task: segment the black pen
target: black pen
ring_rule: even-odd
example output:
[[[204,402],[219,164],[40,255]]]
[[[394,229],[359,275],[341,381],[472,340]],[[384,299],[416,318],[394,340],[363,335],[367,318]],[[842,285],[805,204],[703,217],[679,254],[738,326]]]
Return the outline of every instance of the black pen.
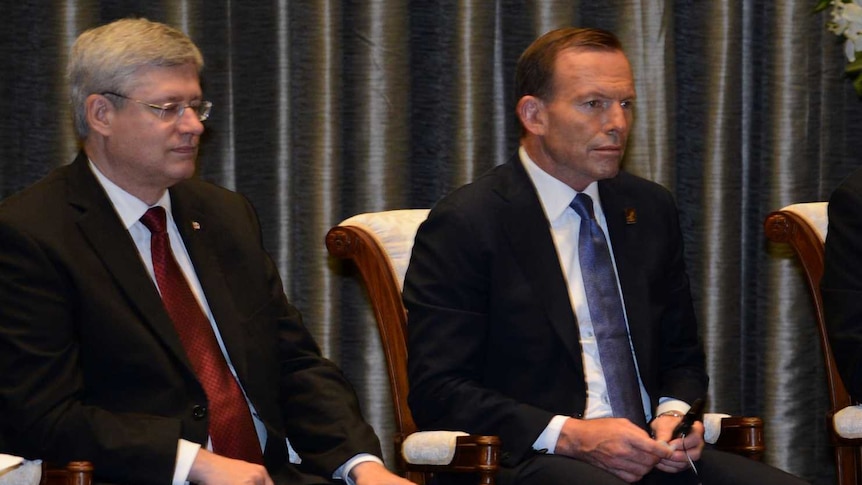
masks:
[[[680,423],[675,428],[672,433],[671,440],[687,435],[689,433],[694,422],[701,419],[702,410],[704,403],[703,399],[699,398],[694,401],[689,410],[683,417]]]

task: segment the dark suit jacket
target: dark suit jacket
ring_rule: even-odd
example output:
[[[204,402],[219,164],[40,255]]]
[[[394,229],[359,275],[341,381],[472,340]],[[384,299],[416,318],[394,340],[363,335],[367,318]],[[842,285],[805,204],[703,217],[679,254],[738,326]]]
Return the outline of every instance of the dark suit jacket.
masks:
[[[838,186],[830,198],[828,208],[828,229],[825,248],[825,264],[821,287],[824,311],[830,342],[839,372],[848,391],[855,401],[862,400],[862,337],[862,170],[857,170]]]
[[[178,438],[205,444],[207,437],[206,397],[131,238],[81,154],[72,165],[56,169],[43,180],[0,204],[0,451],[58,461],[84,458],[94,462],[98,478],[128,483],[169,483],[173,472]],[[361,419],[356,396],[340,371],[324,358],[284,294],[278,272],[263,247],[256,214],[245,197],[194,178],[170,188],[174,216],[241,383],[269,431],[264,460],[272,473],[285,469],[287,458],[285,434],[300,454],[304,470],[324,478],[358,452],[381,453],[373,430]]]
[[[582,417],[587,401],[578,327],[547,220],[533,185],[517,156],[440,201],[419,229],[405,283],[404,299],[409,315],[408,344],[411,410],[419,428],[458,429],[480,434],[498,434],[502,439],[504,464],[513,465],[525,457],[533,443],[555,414]],[[661,395],[689,401],[706,394],[707,379],[683,258],[683,249],[676,208],[668,191],[656,184],[623,172],[613,179],[599,182],[599,191],[609,230],[641,377],[654,405]],[[635,210],[636,222],[627,225],[625,213]]]

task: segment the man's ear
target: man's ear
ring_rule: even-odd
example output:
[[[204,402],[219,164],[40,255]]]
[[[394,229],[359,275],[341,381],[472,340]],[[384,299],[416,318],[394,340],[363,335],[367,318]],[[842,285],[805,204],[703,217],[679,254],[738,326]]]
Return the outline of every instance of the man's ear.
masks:
[[[526,95],[519,100],[516,107],[516,112],[525,130],[535,135],[544,135],[546,128],[546,114],[544,102],[540,99],[531,95]]]
[[[90,129],[104,136],[110,135],[111,131],[111,125],[116,112],[116,108],[104,95],[92,94],[85,99],[85,116]]]

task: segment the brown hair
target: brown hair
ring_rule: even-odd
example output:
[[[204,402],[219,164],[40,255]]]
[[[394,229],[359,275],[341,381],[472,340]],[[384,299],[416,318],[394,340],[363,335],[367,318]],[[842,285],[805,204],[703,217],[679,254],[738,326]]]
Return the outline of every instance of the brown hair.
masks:
[[[548,99],[553,96],[553,78],[555,61],[560,52],[567,49],[578,48],[589,50],[612,51],[622,51],[622,44],[614,34],[605,30],[594,28],[584,28],[564,27],[546,33],[533,42],[521,55],[516,66],[515,81],[515,102],[525,96],[530,95],[543,99]]]

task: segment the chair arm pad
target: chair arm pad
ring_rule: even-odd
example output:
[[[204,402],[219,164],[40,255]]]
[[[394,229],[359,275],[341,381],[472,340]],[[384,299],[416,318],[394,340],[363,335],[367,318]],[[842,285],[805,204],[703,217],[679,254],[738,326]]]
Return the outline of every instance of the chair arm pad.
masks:
[[[451,462],[455,453],[457,436],[467,436],[467,433],[456,431],[423,431],[410,434],[403,442],[401,451],[404,459],[408,464],[423,465],[445,465]]]
[[[857,405],[853,406],[848,406],[833,414],[833,426],[835,431],[840,437],[850,439],[862,438],[862,405]]]
[[[29,461],[8,455],[0,455],[0,485],[37,485],[40,483],[42,471],[42,464],[41,460]]]
[[[722,428],[721,419],[731,416],[727,414],[715,413],[706,413],[703,415],[704,433],[704,441],[711,444],[715,444],[719,439]]]

